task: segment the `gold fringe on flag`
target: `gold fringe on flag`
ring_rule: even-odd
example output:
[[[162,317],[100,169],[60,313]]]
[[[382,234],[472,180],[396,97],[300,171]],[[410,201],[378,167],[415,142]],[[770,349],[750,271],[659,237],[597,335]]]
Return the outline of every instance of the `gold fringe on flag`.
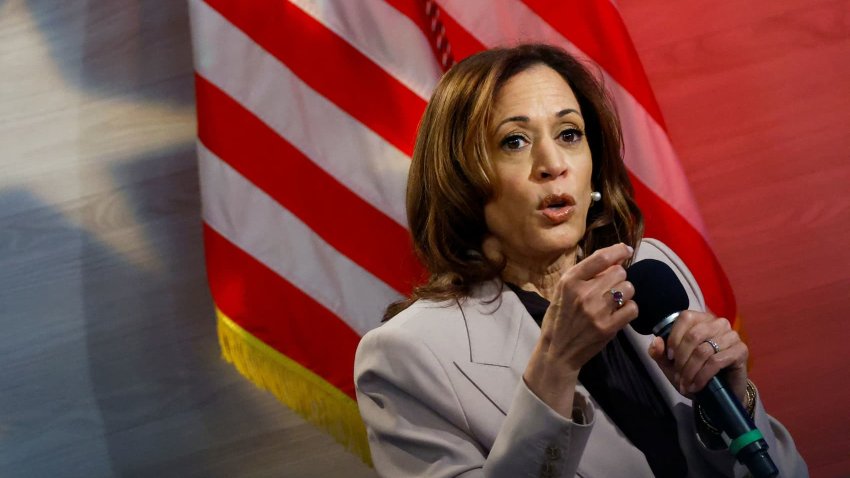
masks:
[[[218,336],[224,359],[233,364],[239,372],[259,387],[271,392],[283,403],[309,422],[328,433],[351,452],[357,455],[368,465],[372,466],[365,429],[355,401],[319,376],[272,348],[242,328],[216,307]]]

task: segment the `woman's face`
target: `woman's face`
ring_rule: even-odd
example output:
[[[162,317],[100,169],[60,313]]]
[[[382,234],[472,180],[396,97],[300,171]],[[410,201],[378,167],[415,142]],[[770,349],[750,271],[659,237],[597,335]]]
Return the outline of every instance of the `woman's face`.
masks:
[[[592,160],[585,133],[585,125],[578,102],[570,87],[560,75],[548,66],[537,65],[514,76],[503,85],[494,102],[492,122],[488,127],[489,135],[488,151],[496,173],[496,196],[485,205],[485,219],[490,232],[498,242],[501,251],[510,261],[531,264],[552,262],[567,253],[573,252],[584,234],[587,213],[590,204]]]

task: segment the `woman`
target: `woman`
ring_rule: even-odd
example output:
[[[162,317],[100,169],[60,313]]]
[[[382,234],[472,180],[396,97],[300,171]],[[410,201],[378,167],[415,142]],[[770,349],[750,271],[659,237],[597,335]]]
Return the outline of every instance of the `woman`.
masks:
[[[701,293],[684,264],[664,245],[651,239],[641,242],[642,222],[623,163],[620,125],[603,88],[582,65],[560,49],[539,44],[485,51],[460,62],[443,77],[427,107],[418,134],[407,191],[407,211],[415,247],[431,276],[408,300],[388,308],[388,322],[367,334],[359,345],[355,366],[355,383],[376,469],[384,476],[741,476],[747,472],[721,446],[714,428],[690,400],[720,369],[763,433],[783,476],[804,476],[808,473],[786,429],[766,415],[746,374],[747,348],[726,321],[705,313]],[[627,324],[638,315],[625,270],[637,249],[636,261],[649,256],[669,263],[688,290],[691,310],[679,317],[665,347],[661,339],[638,336]]]

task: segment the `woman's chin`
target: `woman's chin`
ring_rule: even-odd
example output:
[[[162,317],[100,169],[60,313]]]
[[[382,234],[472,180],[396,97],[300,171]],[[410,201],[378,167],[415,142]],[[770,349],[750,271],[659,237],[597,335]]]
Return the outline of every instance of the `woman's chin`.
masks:
[[[527,252],[534,256],[541,258],[547,258],[553,262],[565,255],[570,255],[575,253],[578,245],[578,239],[572,236],[566,237],[548,237],[542,240],[527,242]]]
[[[573,227],[563,227],[545,231],[538,240],[534,242],[541,251],[558,252],[566,253],[575,250],[583,236],[583,231],[579,232]]]

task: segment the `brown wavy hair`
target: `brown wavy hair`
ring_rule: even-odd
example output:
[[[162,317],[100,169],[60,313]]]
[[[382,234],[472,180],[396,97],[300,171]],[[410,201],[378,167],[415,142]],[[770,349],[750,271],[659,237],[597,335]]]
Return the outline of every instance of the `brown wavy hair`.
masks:
[[[419,299],[443,300],[464,298],[476,284],[499,278],[505,264],[487,260],[482,250],[482,243],[489,232],[485,221],[484,206],[495,194],[495,172],[488,156],[488,130],[494,101],[501,88],[510,78],[536,65],[546,65],[561,75],[573,90],[583,114],[592,160],[592,185],[602,193],[602,201],[593,204],[588,212],[586,232],[579,246],[585,255],[618,242],[624,242],[636,248],[643,232],[643,222],[622,157],[623,145],[621,128],[613,103],[603,85],[584,64],[560,48],[541,44],[528,44],[509,48],[498,48],[484,51],[464,59],[449,70],[437,85],[420,123],[408,179],[406,198],[407,215],[415,252],[430,273],[427,282],[414,289],[411,297],[389,306],[383,319],[387,320]]]

